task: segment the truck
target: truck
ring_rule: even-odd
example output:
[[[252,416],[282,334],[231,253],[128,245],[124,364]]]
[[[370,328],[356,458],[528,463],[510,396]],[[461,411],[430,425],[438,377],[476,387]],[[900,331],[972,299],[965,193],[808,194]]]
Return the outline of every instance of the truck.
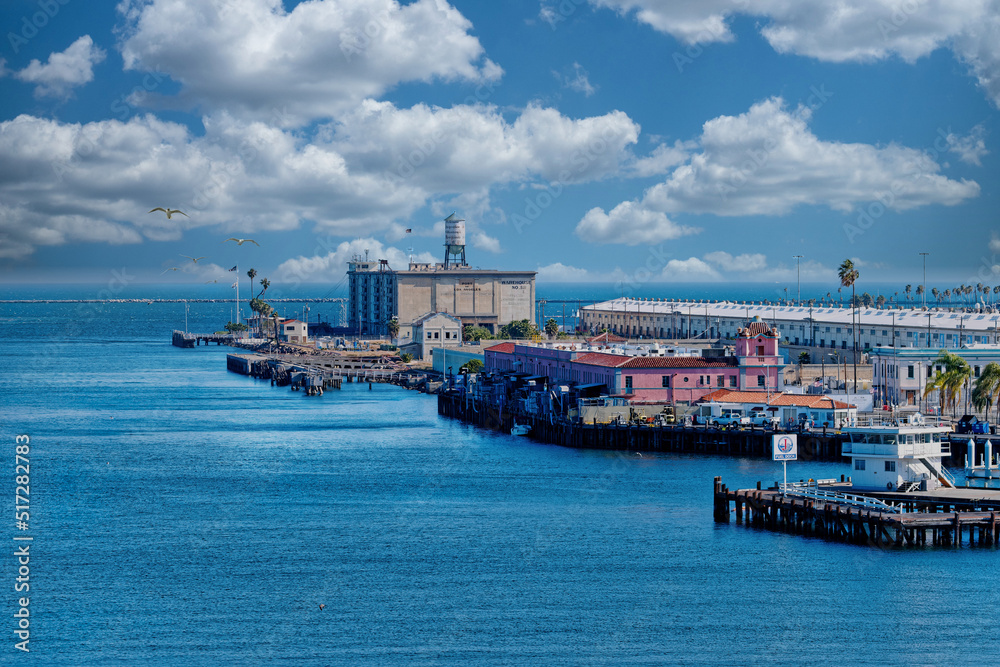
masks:
[[[709,418],[709,425],[714,426],[748,426],[752,423],[749,417],[741,415],[738,413],[730,413],[720,416],[714,416]]]
[[[780,419],[777,417],[764,411],[752,411],[749,416],[750,422],[752,425],[770,428],[777,428],[780,423]]]

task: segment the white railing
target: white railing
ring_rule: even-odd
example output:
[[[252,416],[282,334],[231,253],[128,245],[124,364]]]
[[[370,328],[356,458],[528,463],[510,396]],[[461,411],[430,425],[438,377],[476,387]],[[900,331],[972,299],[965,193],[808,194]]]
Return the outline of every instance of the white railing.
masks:
[[[812,486],[804,486],[798,483],[794,488],[792,484],[787,485],[782,484],[778,486],[785,495],[801,497],[849,505],[881,512],[900,513],[901,509],[895,506],[867,496],[822,490]],[[790,488],[785,490],[786,486]]]

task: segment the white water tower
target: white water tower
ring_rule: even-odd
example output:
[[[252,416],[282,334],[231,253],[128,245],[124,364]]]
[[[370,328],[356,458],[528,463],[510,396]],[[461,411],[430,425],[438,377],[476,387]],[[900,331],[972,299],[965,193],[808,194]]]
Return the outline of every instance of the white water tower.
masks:
[[[454,258],[461,257],[460,261],[455,259],[454,264],[461,266],[466,265],[465,248],[466,243],[465,236],[465,220],[458,218],[454,212],[445,219],[446,226],[445,233],[445,245],[446,251],[444,265],[446,269]]]

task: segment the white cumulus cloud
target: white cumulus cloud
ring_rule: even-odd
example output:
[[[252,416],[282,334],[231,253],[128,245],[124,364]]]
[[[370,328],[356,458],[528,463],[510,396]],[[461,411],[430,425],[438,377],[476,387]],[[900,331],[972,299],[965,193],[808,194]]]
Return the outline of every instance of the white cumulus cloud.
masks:
[[[599,208],[594,208],[588,211],[577,225],[575,232],[579,237],[588,242],[601,244],[616,243],[635,245],[642,243],[653,243],[686,235],[696,233],[697,229],[679,225],[671,221],[663,212],[650,210],[632,202],[622,202],[609,212]]]
[[[737,116],[721,116],[705,123],[697,144],[701,151],[694,152],[662,182],[649,188],[640,200],[620,203],[607,213],[598,207],[587,212],[577,227],[577,233],[593,242],[633,244],[653,240],[674,238],[691,230],[675,225],[667,216],[681,213],[710,214],[722,216],[783,215],[802,205],[821,205],[845,213],[872,201],[897,212],[931,204],[956,205],[979,194],[979,185],[973,181],[949,179],[940,173],[940,165],[922,151],[892,144],[882,147],[867,144],[824,141],[808,128],[809,110],[802,108],[790,113],[781,98],[772,98],[753,105],[748,112]]]
[[[544,266],[538,266],[536,279],[541,282],[583,282],[596,280],[592,273],[586,269],[571,266],[557,262]]]
[[[592,5],[610,8],[624,15],[634,15],[635,19],[688,45],[731,42],[734,38],[728,23],[739,14],[757,18],[760,33],[777,52],[805,56],[828,62],[867,62],[897,57],[910,64],[940,48],[949,48],[968,68],[995,105],[1000,106],[1000,0],[840,0],[834,3],[827,0],[755,0],[751,2],[727,0],[700,0],[696,2],[680,2],[665,0],[590,0]],[[688,47],[677,50],[675,56],[686,64],[701,53]]]
[[[494,237],[492,237],[481,231],[476,231],[472,237],[472,244],[474,248],[480,249],[492,253],[498,253],[502,252],[500,243],[498,239]]]
[[[65,51],[51,53],[45,64],[36,59],[32,60],[26,68],[12,73],[17,79],[36,85],[35,92],[36,97],[66,97],[72,88],[80,86],[94,80],[93,67],[104,60],[106,56],[105,52],[94,44],[90,35],[84,35],[71,44]]]
[[[501,68],[485,57],[481,43],[469,33],[473,25],[444,0],[418,0],[403,5],[395,0],[317,0],[299,3],[289,12],[280,0],[125,0],[119,6],[127,25],[121,51],[126,69],[162,71],[181,84],[180,102],[257,118],[277,118],[287,125],[298,125],[313,119],[332,117],[368,97],[376,97],[402,82],[461,81],[490,86],[501,76]]]
[[[409,255],[404,251],[394,247],[385,245],[376,239],[369,237],[341,242],[332,250],[323,255],[301,256],[289,259],[281,263],[274,272],[275,280],[285,283],[304,282],[328,282],[332,279],[341,277],[347,270],[347,264],[352,258],[368,256],[371,261],[386,259],[392,269],[405,270],[409,264]],[[428,253],[421,253],[413,256],[414,262],[433,262],[437,260]]]
[[[691,257],[685,260],[675,259],[668,261],[661,274],[662,279],[669,282],[710,281],[717,281],[722,279],[722,274],[705,261],[695,257]]]

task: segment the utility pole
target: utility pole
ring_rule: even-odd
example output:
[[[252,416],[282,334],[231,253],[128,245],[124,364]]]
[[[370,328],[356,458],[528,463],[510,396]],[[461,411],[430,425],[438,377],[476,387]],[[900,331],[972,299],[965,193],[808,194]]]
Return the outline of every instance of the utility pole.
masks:
[[[797,299],[796,304],[800,305],[801,301],[800,278],[800,259],[804,257],[801,255],[792,256],[796,259],[797,269]]]

